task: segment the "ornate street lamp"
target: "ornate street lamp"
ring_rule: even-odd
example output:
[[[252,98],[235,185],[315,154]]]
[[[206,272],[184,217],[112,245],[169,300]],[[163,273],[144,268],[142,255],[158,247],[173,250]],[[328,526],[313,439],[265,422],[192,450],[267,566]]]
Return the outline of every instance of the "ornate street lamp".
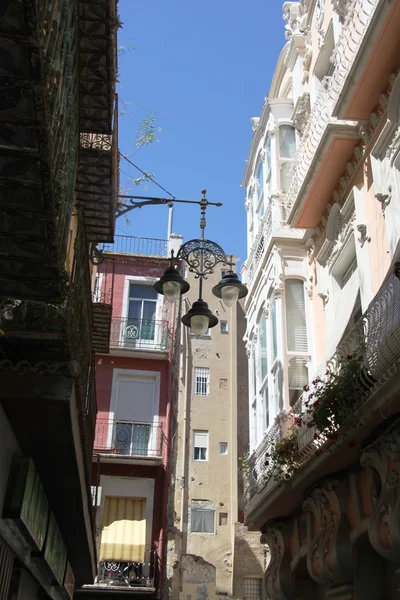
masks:
[[[221,246],[210,240],[205,239],[204,234],[206,225],[205,212],[209,203],[205,196],[207,190],[202,190],[203,197],[200,202],[201,214],[200,223],[201,237],[184,243],[179,249],[176,257],[171,253],[171,264],[154,286],[157,292],[164,295],[168,301],[173,302],[189,290],[189,285],[173,265],[182,261],[187,263],[190,272],[195,273],[195,278],[199,280],[199,298],[181,320],[184,325],[191,328],[192,332],[197,336],[203,336],[208,329],[217,325],[218,319],[211,311],[202,297],[203,287],[203,280],[213,273],[216,265],[220,263],[231,267],[233,263],[229,261]],[[221,280],[212,290],[213,294],[224,302],[228,307],[233,306],[239,298],[243,298],[248,292],[246,286],[241,283],[237,275],[232,271],[228,271]]]

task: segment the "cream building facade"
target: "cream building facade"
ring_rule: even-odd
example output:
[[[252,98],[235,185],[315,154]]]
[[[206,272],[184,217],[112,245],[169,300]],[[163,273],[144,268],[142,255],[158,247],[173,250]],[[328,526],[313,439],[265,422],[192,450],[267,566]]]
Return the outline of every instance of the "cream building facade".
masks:
[[[206,597],[213,598],[221,596],[261,599],[263,595],[264,546],[260,546],[258,532],[248,532],[239,513],[238,500],[242,490],[241,475],[239,471],[239,457],[245,453],[248,444],[247,383],[247,364],[243,339],[245,324],[243,308],[240,303],[229,309],[210,292],[229,267],[221,265],[203,283],[204,299],[220,322],[202,337],[197,339],[187,328],[182,328],[180,339],[181,358],[176,392],[178,398],[174,417],[175,427],[172,444],[173,462],[170,491],[167,576],[170,598]],[[182,314],[186,313],[198,297],[198,280],[188,271],[185,276],[191,287],[182,301]]]
[[[247,192],[248,256],[241,273],[250,290],[245,305],[247,324],[245,338],[249,364],[249,402],[250,450],[248,484],[243,497],[247,526],[261,533],[272,554],[265,575],[266,594],[271,600],[325,598],[386,600],[398,597],[400,552],[396,541],[399,535],[399,464],[400,268],[400,110],[399,41],[400,3],[377,0],[306,0],[282,4],[287,42],[279,57],[271,87],[260,116],[251,120],[254,133],[243,183]],[[321,404],[329,416],[324,420]]]

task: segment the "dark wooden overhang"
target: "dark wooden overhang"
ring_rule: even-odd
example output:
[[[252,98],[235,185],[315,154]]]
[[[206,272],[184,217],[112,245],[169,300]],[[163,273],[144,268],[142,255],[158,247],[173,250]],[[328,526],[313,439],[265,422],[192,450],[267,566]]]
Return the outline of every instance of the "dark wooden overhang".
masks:
[[[78,139],[77,50],[77,0],[58,3],[8,0],[2,8],[0,30],[0,176],[0,295],[57,302],[62,294],[61,274],[64,266],[70,216],[73,205]]]
[[[116,32],[118,25],[116,0],[79,0],[79,57],[80,67],[79,90],[79,123],[80,139],[78,169],[76,188],[77,201],[84,209],[89,242],[112,242],[114,237],[115,222],[118,188],[118,140],[117,136],[118,112],[115,89],[117,57]]]

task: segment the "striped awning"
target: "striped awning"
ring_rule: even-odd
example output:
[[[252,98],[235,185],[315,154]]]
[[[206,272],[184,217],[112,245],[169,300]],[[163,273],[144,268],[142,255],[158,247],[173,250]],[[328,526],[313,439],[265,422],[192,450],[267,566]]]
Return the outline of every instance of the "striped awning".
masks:
[[[144,562],[146,535],[146,500],[142,499],[113,497],[106,497],[105,502],[101,543],[99,561],[130,562]]]

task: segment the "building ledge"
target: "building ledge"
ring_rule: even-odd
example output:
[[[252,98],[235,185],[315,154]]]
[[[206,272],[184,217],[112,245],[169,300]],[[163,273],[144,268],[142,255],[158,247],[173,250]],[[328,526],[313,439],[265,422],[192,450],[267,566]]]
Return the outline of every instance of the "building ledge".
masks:
[[[332,473],[341,471],[359,463],[365,440],[373,434],[383,423],[387,423],[400,412],[400,377],[398,373],[388,380],[360,407],[358,420],[360,424],[355,430],[339,432],[339,436],[335,442],[329,442],[329,451],[323,453],[319,456],[313,455],[288,481],[278,482],[270,480],[262,490],[251,497],[246,512],[246,526],[253,531],[259,530],[269,521],[287,516],[293,513],[301,504],[308,488],[322,478]],[[350,450],[348,444],[350,440],[356,443]]]
[[[111,453],[107,453],[94,449],[94,450],[94,461],[95,463],[98,455],[100,458],[100,462],[105,463],[113,464],[114,463],[123,463],[127,464],[153,466],[158,466],[162,464],[162,456],[133,456],[118,454]]]
[[[293,227],[306,228],[313,228],[317,227],[326,208],[326,204],[336,188],[356,145],[360,138],[355,124],[343,123],[330,120],[326,123],[320,123],[323,130],[314,134],[300,151],[297,162],[293,179],[294,183],[293,189],[289,191],[290,199],[290,212],[288,218],[288,224]]]

